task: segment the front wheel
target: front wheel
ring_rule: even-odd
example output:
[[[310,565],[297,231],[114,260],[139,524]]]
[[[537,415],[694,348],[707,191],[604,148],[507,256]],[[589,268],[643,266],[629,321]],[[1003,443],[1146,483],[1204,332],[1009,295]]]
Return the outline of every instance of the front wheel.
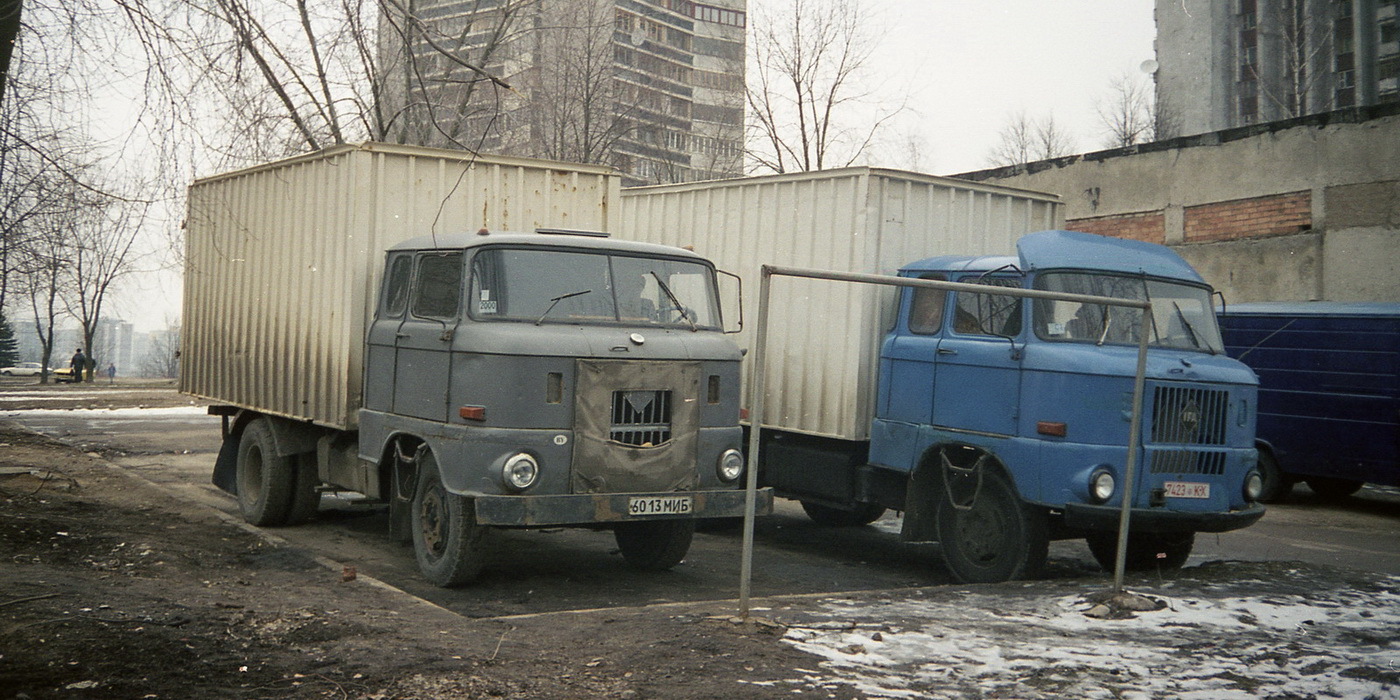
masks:
[[[469,583],[477,577],[484,563],[484,542],[485,528],[475,523],[471,500],[446,491],[433,453],[425,450],[420,458],[416,489],[412,503],[412,539],[419,570],[427,581],[441,587],[454,587]]]
[[[1273,503],[1281,501],[1287,497],[1293,488],[1293,479],[1282,471],[1273,455],[1265,450],[1260,448],[1257,465],[1263,485],[1259,500],[1266,503]]]
[[[959,467],[960,471],[944,470],[945,488],[940,496],[935,518],[944,561],[955,577],[963,583],[991,583],[1038,576],[1048,556],[1048,536],[1044,513],[1023,503],[1007,479],[991,466],[992,458],[984,453],[969,467]]]
[[[635,568],[648,571],[665,571],[671,569],[683,560],[691,544],[695,528],[695,520],[660,520],[643,522],[625,522],[614,525],[614,536],[620,551],[626,561]]]
[[[851,510],[834,508],[808,501],[801,501],[801,506],[810,519],[820,525],[831,527],[855,527],[867,525],[879,519],[887,511],[884,507],[874,504],[858,504]]]
[[[1129,534],[1125,558],[1125,570],[1132,571],[1174,570],[1181,568],[1187,560],[1194,546],[1194,533],[1157,533],[1140,532]],[[1109,532],[1095,532],[1088,535],[1086,541],[1094,558],[1105,571],[1114,572],[1116,562],[1117,542],[1117,531]]]

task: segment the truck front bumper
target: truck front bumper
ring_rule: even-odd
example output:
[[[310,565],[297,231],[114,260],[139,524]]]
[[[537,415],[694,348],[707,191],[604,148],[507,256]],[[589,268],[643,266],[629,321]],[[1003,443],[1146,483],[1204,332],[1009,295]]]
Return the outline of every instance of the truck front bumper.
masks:
[[[1259,520],[1265,514],[1265,506],[1256,503],[1239,510],[1224,512],[1193,512],[1173,511],[1155,508],[1136,508],[1131,510],[1130,527],[1131,531],[1154,532],[1223,532],[1244,528]],[[1121,512],[1120,506],[1109,506],[1071,503],[1064,506],[1064,524],[1071,529],[1104,531],[1118,529]]]
[[[530,496],[474,496],[476,523],[489,526],[522,527],[640,521],[665,519],[742,517],[745,513],[745,490],[706,490],[658,493],[624,493]],[[634,507],[641,501],[654,501],[689,497],[689,509],[682,513],[634,515]],[[771,488],[763,488],[756,491],[755,515],[769,515],[772,511],[773,496]]]

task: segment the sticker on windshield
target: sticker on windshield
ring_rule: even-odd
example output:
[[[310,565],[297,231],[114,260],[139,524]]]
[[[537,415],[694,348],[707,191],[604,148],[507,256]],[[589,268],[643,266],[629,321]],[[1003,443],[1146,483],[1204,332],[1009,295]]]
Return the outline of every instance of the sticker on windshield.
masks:
[[[478,314],[493,314],[497,313],[497,302],[491,299],[491,293],[489,289],[481,289],[478,307]]]

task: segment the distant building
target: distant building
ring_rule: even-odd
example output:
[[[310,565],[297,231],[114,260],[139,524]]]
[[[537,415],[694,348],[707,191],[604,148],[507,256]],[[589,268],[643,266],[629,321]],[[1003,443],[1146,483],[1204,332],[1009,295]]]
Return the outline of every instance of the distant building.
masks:
[[[1355,107],[1400,101],[1400,0],[1156,0],[1157,110],[1167,135],[1189,135]]]
[[[746,0],[411,0],[403,4],[407,13],[385,14],[380,49],[389,114],[397,115],[392,137],[400,141],[431,146],[458,146],[490,153],[612,165],[624,173],[624,184],[667,183],[740,175],[743,137]],[[479,66],[511,86],[508,91],[463,66],[462,61]],[[512,17],[506,32],[501,32],[503,15]]]

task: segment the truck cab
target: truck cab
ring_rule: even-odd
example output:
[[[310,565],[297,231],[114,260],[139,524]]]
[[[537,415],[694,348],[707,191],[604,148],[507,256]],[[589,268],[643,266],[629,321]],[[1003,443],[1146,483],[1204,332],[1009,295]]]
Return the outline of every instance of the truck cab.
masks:
[[[939,540],[949,567],[961,580],[989,581],[1033,575],[1045,559],[1048,540],[1084,536],[1101,565],[1112,566],[1122,499],[1132,499],[1128,567],[1180,566],[1190,553],[1195,531],[1219,532],[1248,526],[1262,515],[1254,445],[1257,381],[1251,369],[1225,355],[1211,300],[1212,290],[1184,260],[1163,246],[1068,231],[1045,231],[1020,238],[1017,256],[942,256],[907,264],[898,274],[907,277],[1150,301],[1152,309],[1140,323],[1138,309],[927,288],[904,288],[899,295],[897,319],[883,342],[879,364],[879,391],[865,471],[864,501],[907,511],[902,531],[907,540]],[[1149,334],[1136,486],[1132,494],[1123,493],[1139,335]]]

